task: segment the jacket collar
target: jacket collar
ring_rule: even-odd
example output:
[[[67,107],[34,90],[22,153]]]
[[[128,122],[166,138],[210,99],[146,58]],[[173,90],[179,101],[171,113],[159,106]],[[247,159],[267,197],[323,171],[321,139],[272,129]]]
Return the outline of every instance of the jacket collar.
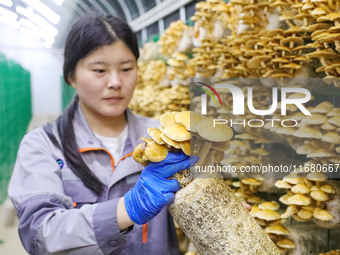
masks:
[[[73,125],[77,143],[79,149],[92,148],[102,148],[103,146],[90,127],[88,123],[83,114],[79,104],[78,105],[73,121]],[[145,131],[147,131],[140,127],[143,126],[141,122],[142,120],[137,117],[128,107],[125,112],[127,117],[128,127],[128,134],[127,143],[130,143],[134,149],[138,144],[142,142],[140,138],[141,136],[145,136]]]

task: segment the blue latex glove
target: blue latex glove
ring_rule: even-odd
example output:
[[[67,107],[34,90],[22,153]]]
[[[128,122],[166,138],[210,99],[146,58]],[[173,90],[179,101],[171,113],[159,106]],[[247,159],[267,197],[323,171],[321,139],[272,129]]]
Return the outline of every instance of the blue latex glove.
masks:
[[[124,197],[124,201],[127,212],[132,221],[138,224],[144,224],[157,215],[162,209],[166,205],[174,200],[174,193],[181,187],[176,179],[168,180],[173,174],[190,167],[190,160],[194,164],[198,161],[198,157],[194,156],[189,157],[182,152],[169,152],[165,160],[158,162],[153,162],[144,168],[134,188],[131,189]]]

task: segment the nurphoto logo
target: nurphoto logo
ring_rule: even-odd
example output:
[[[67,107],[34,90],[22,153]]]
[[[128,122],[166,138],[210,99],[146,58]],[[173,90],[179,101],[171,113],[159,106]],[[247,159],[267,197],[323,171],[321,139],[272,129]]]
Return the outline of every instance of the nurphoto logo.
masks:
[[[311,99],[311,95],[310,91],[304,88],[286,87],[288,88],[281,88],[281,115],[286,115],[287,104],[295,105],[305,115],[311,115],[311,113],[304,107],[303,103],[307,103]],[[234,85],[228,84],[216,84],[214,88],[221,89],[226,89],[230,91],[232,95],[233,99],[233,115],[245,115],[245,97],[243,91],[238,87]],[[253,102],[253,89],[250,87],[248,87],[247,96],[247,105],[250,112],[256,115],[261,115],[261,116],[273,114],[277,110],[278,100],[278,88],[273,86],[272,91],[272,104],[269,109],[265,110],[261,110],[255,109]],[[207,112],[207,95],[202,93],[201,98],[202,96],[201,114],[206,116]],[[297,98],[291,99],[286,97],[288,93],[300,93],[306,95],[302,98]],[[222,107],[222,102],[219,95],[213,87],[204,83],[196,82],[202,85],[207,86],[213,91],[220,101]],[[209,91],[203,89],[214,101],[216,103],[215,99]]]

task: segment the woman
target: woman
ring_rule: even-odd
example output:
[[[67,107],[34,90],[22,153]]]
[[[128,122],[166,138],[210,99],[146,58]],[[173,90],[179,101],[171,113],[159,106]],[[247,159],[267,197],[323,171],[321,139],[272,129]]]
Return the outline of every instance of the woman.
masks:
[[[15,167],[9,187],[9,195],[13,202],[18,213],[20,238],[26,250],[31,254],[173,254],[178,254],[177,240],[172,220],[165,206],[173,200],[174,194],[179,188],[178,181],[167,179],[175,173],[189,167],[190,158],[182,153],[170,153],[163,162],[149,164],[144,170],[131,157],[134,148],[141,142],[140,137],[145,136],[147,128],[160,126],[157,121],[135,115],[127,108],[137,82],[137,60],[139,56],[137,40],[134,33],[126,23],[115,17],[88,17],[80,20],[73,26],[66,41],[64,57],[64,77],[66,82],[76,89],[77,95],[69,107],[55,122],[36,129],[25,136],[20,146]],[[192,158],[195,163],[197,158]]]

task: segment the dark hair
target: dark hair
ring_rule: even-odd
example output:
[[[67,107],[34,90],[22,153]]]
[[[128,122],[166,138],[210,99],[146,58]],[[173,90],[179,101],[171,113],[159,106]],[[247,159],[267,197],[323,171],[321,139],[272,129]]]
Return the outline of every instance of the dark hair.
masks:
[[[68,77],[74,75],[75,69],[78,61],[85,57],[90,53],[105,45],[111,44],[118,40],[122,40],[135,56],[136,60],[139,58],[139,51],[137,38],[135,34],[126,22],[116,17],[110,16],[102,17],[104,16],[90,16],[88,17],[83,17],[74,24],[71,29],[66,40],[64,54],[64,58],[63,73],[65,82],[69,84]]]
[[[90,53],[105,45],[108,45],[120,40],[125,43],[127,47],[131,50],[137,60],[139,56],[138,42],[135,34],[126,22],[116,17],[110,16],[105,17],[99,16],[93,16],[91,17],[85,17],[77,21],[72,27],[68,35],[65,46],[63,71],[65,83],[69,83],[68,78],[74,75],[78,61],[84,58]],[[72,171],[81,179],[85,186],[99,194],[103,191],[104,185],[99,179],[89,168],[84,161],[78,149],[72,122],[76,110],[77,110],[79,98],[75,96],[74,100],[61,116],[56,121],[57,127],[61,142],[61,149],[64,155],[66,161]]]

